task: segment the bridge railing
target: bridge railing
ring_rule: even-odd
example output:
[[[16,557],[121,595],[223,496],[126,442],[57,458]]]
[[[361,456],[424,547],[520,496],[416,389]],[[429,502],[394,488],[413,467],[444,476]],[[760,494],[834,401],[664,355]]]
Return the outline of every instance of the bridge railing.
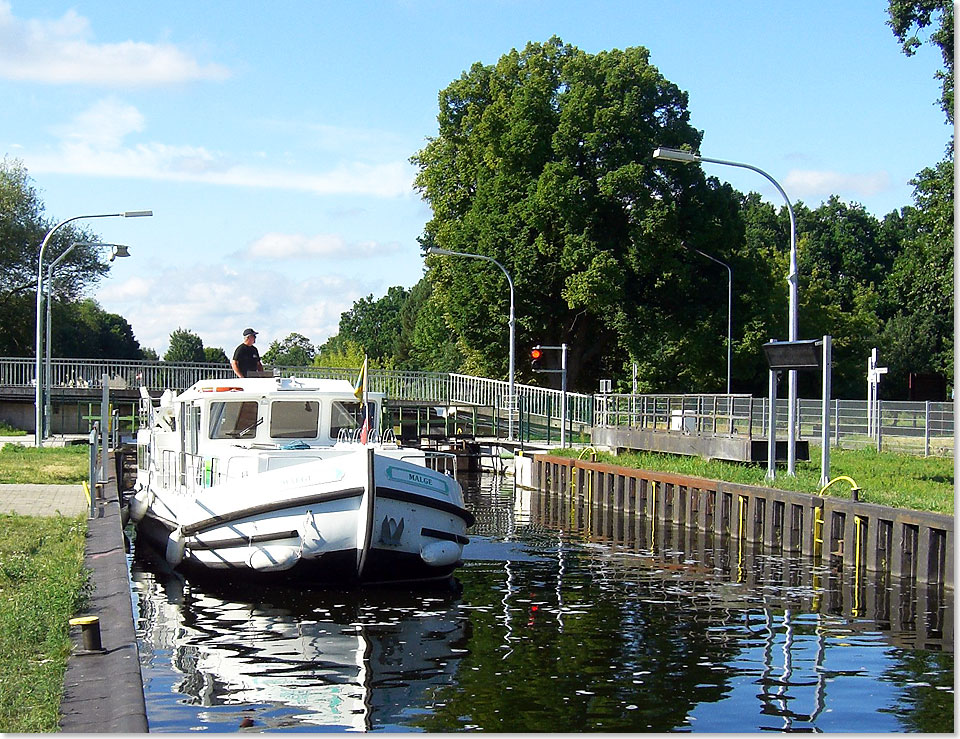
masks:
[[[627,425],[665,430],[765,437],[770,401],[745,395],[705,394],[644,395],[567,393],[568,430],[582,432],[593,426]],[[511,409],[508,382],[454,373],[372,369],[368,385],[373,392],[384,392],[389,400],[426,403],[440,406],[466,405],[491,409],[501,429],[512,412],[522,428],[539,427],[540,431],[559,428],[562,402],[560,390],[516,384],[518,403]],[[870,446],[922,454],[953,454],[954,415],[952,402],[881,401],[878,440],[876,424],[869,424],[866,400],[831,400],[831,439],[836,446],[855,447]],[[51,385],[55,388],[101,388],[103,375],[108,375],[110,389],[133,389],[142,385],[150,389],[182,391],[202,379],[226,379],[234,376],[228,364],[216,363],[178,363],[149,360],[56,359],[51,360]],[[35,358],[0,358],[0,387],[34,387]],[[799,399],[797,413],[800,438],[820,440],[821,401]],[[346,380],[355,384],[359,368],[274,367],[283,376],[315,377]],[[788,400],[777,399],[778,434],[786,434]]]

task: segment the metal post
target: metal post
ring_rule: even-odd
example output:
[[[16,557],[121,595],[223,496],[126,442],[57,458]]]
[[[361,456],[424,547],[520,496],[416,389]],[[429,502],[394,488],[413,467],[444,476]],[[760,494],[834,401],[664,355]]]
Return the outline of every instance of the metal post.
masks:
[[[567,346],[564,342],[561,346],[562,353],[561,357],[561,431],[560,442],[561,448],[567,447],[567,428],[566,430],[567,422]]]
[[[830,403],[832,379],[832,347],[830,335],[824,335],[822,350],[822,422],[821,445],[821,466],[820,487],[826,486],[829,482],[830,456]]]
[[[776,370],[771,369],[769,372],[769,403],[768,426],[768,453],[766,478],[770,480],[774,480],[776,476],[776,468],[775,464],[776,456],[776,402],[778,379]]]
[[[695,163],[706,162],[748,169],[762,175],[775,187],[786,203],[790,221],[790,254],[787,278],[788,286],[788,341],[798,341],[798,279],[796,229],[796,220],[790,199],[776,179],[760,168],[750,164],[706,157],[691,152],[659,147],[653,153],[653,158],[684,163]],[[788,370],[788,399],[787,473],[791,476],[795,475],[796,433],[797,370]]]
[[[120,213],[86,215],[69,218],[57,224],[47,232],[39,248],[38,257],[36,297],[35,374],[35,442],[37,447],[42,446],[43,441],[42,436],[43,382],[41,365],[43,350],[43,317],[41,300],[43,277],[43,257],[52,236],[61,227],[75,220],[82,219],[112,217],[133,217],[152,216],[152,211],[128,211]]]
[[[835,411],[834,416],[836,420],[835,425],[835,444],[839,449],[840,443],[840,403],[839,399],[834,400],[835,407]]]
[[[109,375],[105,373],[102,376],[102,389],[100,431],[100,482],[106,483],[108,479],[106,472],[106,460],[108,452],[108,441],[107,437],[108,433],[109,403]]]
[[[878,396],[876,403],[876,428],[877,450],[878,452],[882,451],[882,410],[881,401]]]
[[[928,399],[925,403],[924,437],[924,456],[929,456],[930,452],[930,402]]]
[[[94,422],[88,441],[89,447],[89,464],[88,469],[89,491],[89,514],[91,518],[95,515],[96,504],[95,506],[97,478],[97,454],[99,434],[98,422]]]

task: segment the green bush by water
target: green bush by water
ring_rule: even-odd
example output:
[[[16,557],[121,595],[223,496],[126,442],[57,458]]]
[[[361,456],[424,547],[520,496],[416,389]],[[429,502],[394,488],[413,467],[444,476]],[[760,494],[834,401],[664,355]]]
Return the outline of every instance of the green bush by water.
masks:
[[[87,595],[88,576],[83,564],[86,523],[84,517],[26,517],[15,515],[0,515],[4,534],[0,541],[0,733],[57,732],[64,673],[71,646],[68,621],[83,607]]]
[[[954,475],[952,458],[926,457],[867,449],[852,450],[832,449],[830,456],[830,479],[845,476],[852,478],[861,489],[860,500],[883,505],[948,514],[954,514]],[[613,454],[599,452],[596,460],[620,466],[679,474],[750,485],[770,486],[765,477],[766,465],[740,463],[650,452]],[[811,461],[797,461],[795,478],[788,476],[782,466],[778,467],[777,476],[771,486],[780,489],[812,493],[819,493],[820,468],[819,449],[811,446]],[[850,485],[840,481],[828,489],[826,495],[850,497]],[[564,451],[565,456],[579,456],[583,450],[569,449]]]

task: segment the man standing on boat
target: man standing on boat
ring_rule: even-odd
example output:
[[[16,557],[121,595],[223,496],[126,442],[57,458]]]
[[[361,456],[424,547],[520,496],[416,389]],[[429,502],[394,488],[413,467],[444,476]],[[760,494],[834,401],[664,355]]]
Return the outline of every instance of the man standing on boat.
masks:
[[[231,365],[237,377],[243,378],[247,377],[250,372],[255,371],[263,372],[263,368],[258,350],[254,345],[257,334],[252,328],[248,328],[243,331],[243,341],[236,349],[234,353]]]

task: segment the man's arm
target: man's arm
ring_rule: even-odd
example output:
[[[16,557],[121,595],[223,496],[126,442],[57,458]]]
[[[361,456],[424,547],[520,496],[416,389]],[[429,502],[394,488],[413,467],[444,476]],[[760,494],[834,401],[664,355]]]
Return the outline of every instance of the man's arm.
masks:
[[[244,378],[239,369],[238,364],[236,359],[231,359],[231,366],[235,374],[239,378]]]

